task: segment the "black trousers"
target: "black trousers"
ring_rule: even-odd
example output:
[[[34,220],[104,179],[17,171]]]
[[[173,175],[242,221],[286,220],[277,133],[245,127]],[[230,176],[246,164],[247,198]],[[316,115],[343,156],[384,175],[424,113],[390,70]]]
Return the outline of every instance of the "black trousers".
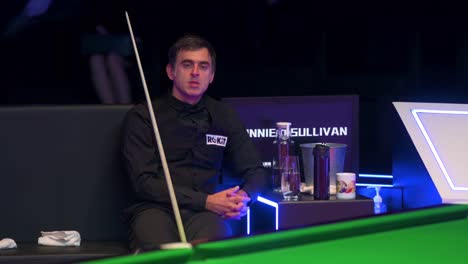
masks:
[[[161,243],[180,242],[180,238],[173,212],[159,208],[149,208],[136,213],[130,220],[130,231],[129,236],[131,252],[157,249]],[[181,208],[180,212],[186,235],[187,241],[201,241],[224,238],[228,237],[232,235],[232,231],[228,221],[216,214],[209,211],[197,212]]]

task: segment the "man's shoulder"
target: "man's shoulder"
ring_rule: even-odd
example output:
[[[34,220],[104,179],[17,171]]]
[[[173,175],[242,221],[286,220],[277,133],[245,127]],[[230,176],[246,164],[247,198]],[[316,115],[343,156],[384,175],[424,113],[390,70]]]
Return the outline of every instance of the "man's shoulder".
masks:
[[[216,111],[228,112],[230,113],[235,112],[233,107],[228,103],[224,101],[223,100],[222,98],[207,96],[206,97],[206,101],[207,107],[212,109]]]
[[[225,127],[232,129],[236,129],[244,125],[238,113],[234,107],[226,101],[213,99],[212,97],[207,100],[207,107],[212,117],[214,122],[220,126]]]
[[[135,104],[128,112],[128,114],[134,114],[147,115],[148,113],[148,105],[147,101],[143,101]],[[152,105],[153,109],[160,108],[160,106],[165,105],[167,101],[167,99],[164,95],[163,97],[158,97],[151,100]]]

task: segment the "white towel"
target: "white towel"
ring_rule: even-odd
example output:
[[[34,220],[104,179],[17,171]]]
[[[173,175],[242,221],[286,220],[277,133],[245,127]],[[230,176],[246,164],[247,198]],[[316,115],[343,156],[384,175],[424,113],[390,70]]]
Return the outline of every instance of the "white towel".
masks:
[[[0,249],[10,249],[17,248],[17,245],[13,239],[7,238],[3,238],[5,239],[0,240]]]
[[[80,246],[81,239],[80,234],[76,231],[57,231],[47,232],[41,231],[42,236],[38,238],[38,244],[40,245],[53,246]]]

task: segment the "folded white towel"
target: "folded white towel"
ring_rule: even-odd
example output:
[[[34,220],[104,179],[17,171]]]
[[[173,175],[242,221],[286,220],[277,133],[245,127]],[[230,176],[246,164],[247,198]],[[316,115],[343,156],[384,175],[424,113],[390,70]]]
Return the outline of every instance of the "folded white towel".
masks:
[[[0,240],[0,249],[8,249],[17,248],[17,245],[13,239],[7,238],[3,238],[5,239]]]
[[[57,231],[47,232],[41,231],[42,236],[38,238],[38,244],[40,245],[53,246],[80,246],[81,239],[80,234],[76,231]]]

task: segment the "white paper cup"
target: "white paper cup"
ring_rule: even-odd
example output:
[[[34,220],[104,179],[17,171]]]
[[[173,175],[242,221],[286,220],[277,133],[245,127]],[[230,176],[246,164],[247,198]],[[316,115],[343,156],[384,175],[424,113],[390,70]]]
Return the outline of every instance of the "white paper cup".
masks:
[[[337,199],[355,199],[356,195],[356,175],[355,173],[345,172],[339,172],[341,173],[336,173],[336,180],[337,178],[336,187],[336,195]]]

